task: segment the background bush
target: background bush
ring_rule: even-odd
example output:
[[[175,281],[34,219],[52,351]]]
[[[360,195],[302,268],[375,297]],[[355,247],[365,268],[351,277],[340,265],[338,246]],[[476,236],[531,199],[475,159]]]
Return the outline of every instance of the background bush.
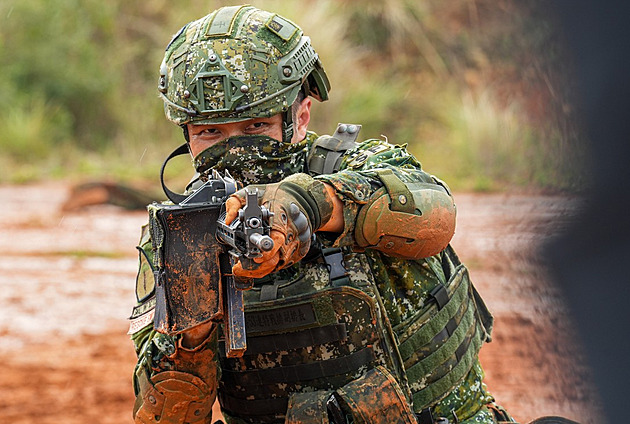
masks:
[[[363,123],[362,137],[385,137],[393,143],[407,143],[429,171],[447,180],[453,188],[483,190],[520,187],[527,188],[575,189],[580,186],[579,171],[583,163],[580,135],[572,119],[570,78],[555,25],[539,1],[431,0],[251,1],[253,5],[279,12],[300,24],[312,39],[332,82],[331,101],[316,105],[311,128],[319,133],[331,133],[338,121]],[[156,90],[157,74],[165,45],[183,24],[232,1],[160,0],[133,2],[122,0],[4,0],[0,5],[0,182],[16,182],[55,178],[77,179],[112,178],[127,181],[155,181],[163,158],[182,141],[180,130],[165,120]],[[174,165],[175,173],[190,167],[185,159]]]

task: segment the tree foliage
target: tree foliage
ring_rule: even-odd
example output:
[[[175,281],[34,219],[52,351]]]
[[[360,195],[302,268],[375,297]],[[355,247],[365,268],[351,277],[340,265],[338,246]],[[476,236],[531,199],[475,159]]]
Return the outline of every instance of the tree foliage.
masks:
[[[386,137],[394,143],[407,143],[428,168],[461,188],[496,188],[506,185],[564,188],[576,186],[580,161],[579,134],[571,120],[571,105],[561,45],[553,24],[538,1],[440,0],[287,1],[251,1],[253,5],[278,12],[298,22],[311,37],[332,82],[331,101],[315,107],[312,129],[328,134],[339,121],[363,123],[363,137]],[[161,159],[182,140],[179,130],[164,119],[161,103],[156,94],[157,73],[165,45],[183,24],[231,1],[149,0],[143,2],[82,0],[4,0],[0,5],[0,155],[1,180],[15,181],[45,178],[113,175],[123,179],[155,178]]]

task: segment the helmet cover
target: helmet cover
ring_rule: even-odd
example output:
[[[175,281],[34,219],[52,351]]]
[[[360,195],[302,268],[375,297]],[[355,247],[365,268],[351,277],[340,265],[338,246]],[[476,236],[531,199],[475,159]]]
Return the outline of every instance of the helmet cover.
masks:
[[[230,6],[221,8],[198,20],[188,23],[173,38],[167,47],[161,67],[158,89],[163,100],[167,119],[181,126],[188,123],[201,124],[217,124],[271,116],[288,111],[304,85],[305,93],[321,101],[327,100],[330,87],[328,80],[317,54],[312,47],[309,39],[296,24],[278,15],[249,6]]]

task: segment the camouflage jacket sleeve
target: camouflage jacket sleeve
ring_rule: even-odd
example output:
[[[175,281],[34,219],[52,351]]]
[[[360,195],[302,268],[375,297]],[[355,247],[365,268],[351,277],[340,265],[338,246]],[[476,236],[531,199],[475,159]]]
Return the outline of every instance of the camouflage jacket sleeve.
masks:
[[[334,247],[351,246],[355,243],[353,235],[357,214],[361,206],[367,203],[368,199],[383,185],[377,174],[378,170],[390,169],[403,183],[421,182],[438,184],[436,179],[422,169],[420,162],[408,152],[406,145],[394,145],[380,139],[370,139],[358,144],[354,149],[347,152],[341,164],[341,169],[337,173],[317,176],[316,178],[333,186],[344,204],[344,229],[340,236],[332,243]]]

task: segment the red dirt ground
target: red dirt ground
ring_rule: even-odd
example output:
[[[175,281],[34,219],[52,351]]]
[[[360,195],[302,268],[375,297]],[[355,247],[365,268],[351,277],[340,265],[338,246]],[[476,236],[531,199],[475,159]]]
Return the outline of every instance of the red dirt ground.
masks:
[[[0,211],[0,362],[4,364],[0,373],[0,423],[75,424],[131,424],[132,393],[131,375],[135,362],[135,354],[126,332],[126,319],[134,302],[133,290],[137,257],[134,247],[146,217],[144,212],[131,212],[109,205],[93,206],[72,212],[62,212],[61,207],[71,188],[61,182],[24,186],[0,186],[0,196],[5,206]],[[598,404],[579,345],[558,290],[549,282],[536,251],[545,237],[559,232],[573,216],[578,201],[560,196],[513,194],[474,194],[460,193],[455,195],[459,214],[457,231],[453,243],[460,256],[469,266],[473,280],[495,316],[494,341],[482,348],[481,359],[487,374],[486,382],[498,401],[523,423],[541,415],[560,415],[584,423],[597,423]]]

